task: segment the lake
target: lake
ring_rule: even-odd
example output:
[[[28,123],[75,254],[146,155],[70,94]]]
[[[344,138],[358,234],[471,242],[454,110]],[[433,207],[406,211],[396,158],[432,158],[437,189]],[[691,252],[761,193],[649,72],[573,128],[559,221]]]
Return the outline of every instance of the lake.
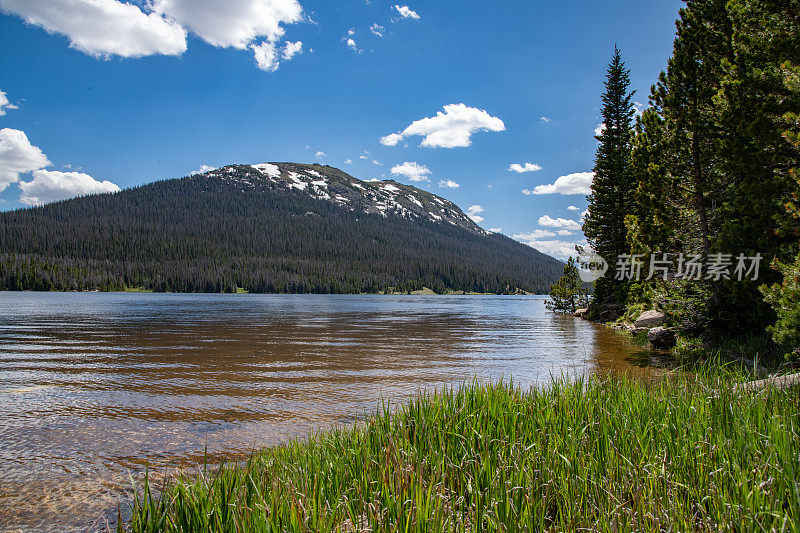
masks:
[[[549,380],[551,375],[574,376],[613,369],[628,371],[647,366],[649,353],[610,329],[546,311],[542,296],[233,295],[117,293],[0,293],[0,530],[43,530],[95,529],[114,519],[119,501],[124,509],[131,497],[131,482],[149,468],[156,475],[242,457],[256,448],[306,435],[315,430],[362,419],[385,399],[398,404],[419,391],[473,379],[506,379],[525,387]]]

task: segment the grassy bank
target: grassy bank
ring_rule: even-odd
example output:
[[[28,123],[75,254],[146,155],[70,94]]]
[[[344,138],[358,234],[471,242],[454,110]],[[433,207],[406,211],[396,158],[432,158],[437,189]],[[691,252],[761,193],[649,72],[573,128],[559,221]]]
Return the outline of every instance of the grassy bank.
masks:
[[[133,531],[302,531],[358,530],[405,531],[497,530],[507,531],[632,530],[715,531],[800,530],[800,396],[796,390],[744,394],[733,391],[731,380],[645,383],[621,378],[591,378],[581,383],[554,382],[551,386],[523,392],[509,386],[476,384],[423,396],[396,411],[382,407],[370,421],[358,427],[321,433],[308,440],[263,450],[244,465],[224,467],[218,472],[176,481],[159,500],[146,489],[135,505],[131,527]]]

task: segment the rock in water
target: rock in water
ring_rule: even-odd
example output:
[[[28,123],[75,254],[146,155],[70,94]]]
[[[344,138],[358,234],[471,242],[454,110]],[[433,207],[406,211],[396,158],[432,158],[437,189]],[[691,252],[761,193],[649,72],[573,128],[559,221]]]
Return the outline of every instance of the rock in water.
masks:
[[[660,326],[652,328],[648,331],[648,339],[654,348],[670,348],[676,344],[676,337],[674,331],[673,331]]]
[[[649,310],[641,314],[634,323],[634,328],[650,328],[662,325],[665,321],[666,317],[664,313],[654,310]]]

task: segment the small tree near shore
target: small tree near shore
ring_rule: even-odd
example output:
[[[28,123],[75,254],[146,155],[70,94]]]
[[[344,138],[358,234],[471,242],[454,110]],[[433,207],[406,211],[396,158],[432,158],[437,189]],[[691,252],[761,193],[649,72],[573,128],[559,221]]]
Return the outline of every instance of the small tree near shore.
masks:
[[[588,291],[578,276],[578,271],[574,260],[571,256],[564,268],[564,274],[555,284],[551,285],[550,295],[550,300],[546,301],[545,305],[547,309],[556,312],[566,312],[573,313],[580,308],[586,308],[589,303],[589,295]]]

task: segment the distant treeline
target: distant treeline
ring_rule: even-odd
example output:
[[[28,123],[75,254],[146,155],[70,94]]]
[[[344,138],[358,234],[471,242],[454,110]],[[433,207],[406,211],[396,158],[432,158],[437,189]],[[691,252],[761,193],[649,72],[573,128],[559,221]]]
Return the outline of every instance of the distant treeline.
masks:
[[[153,183],[117,193],[85,197],[0,214],[0,288],[8,290],[121,290],[132,288],[178,292],[234,292],[238,288],[260,293],[350,293],[415,290],[426,286],[436,291],[458,290],[499,293],[516,290],[544,293],[563,268],[556,260],[501,235],[482,235],[454,225],[364,214],[307,195],[264,186],[245,188],[233,181],[203,175]]]

